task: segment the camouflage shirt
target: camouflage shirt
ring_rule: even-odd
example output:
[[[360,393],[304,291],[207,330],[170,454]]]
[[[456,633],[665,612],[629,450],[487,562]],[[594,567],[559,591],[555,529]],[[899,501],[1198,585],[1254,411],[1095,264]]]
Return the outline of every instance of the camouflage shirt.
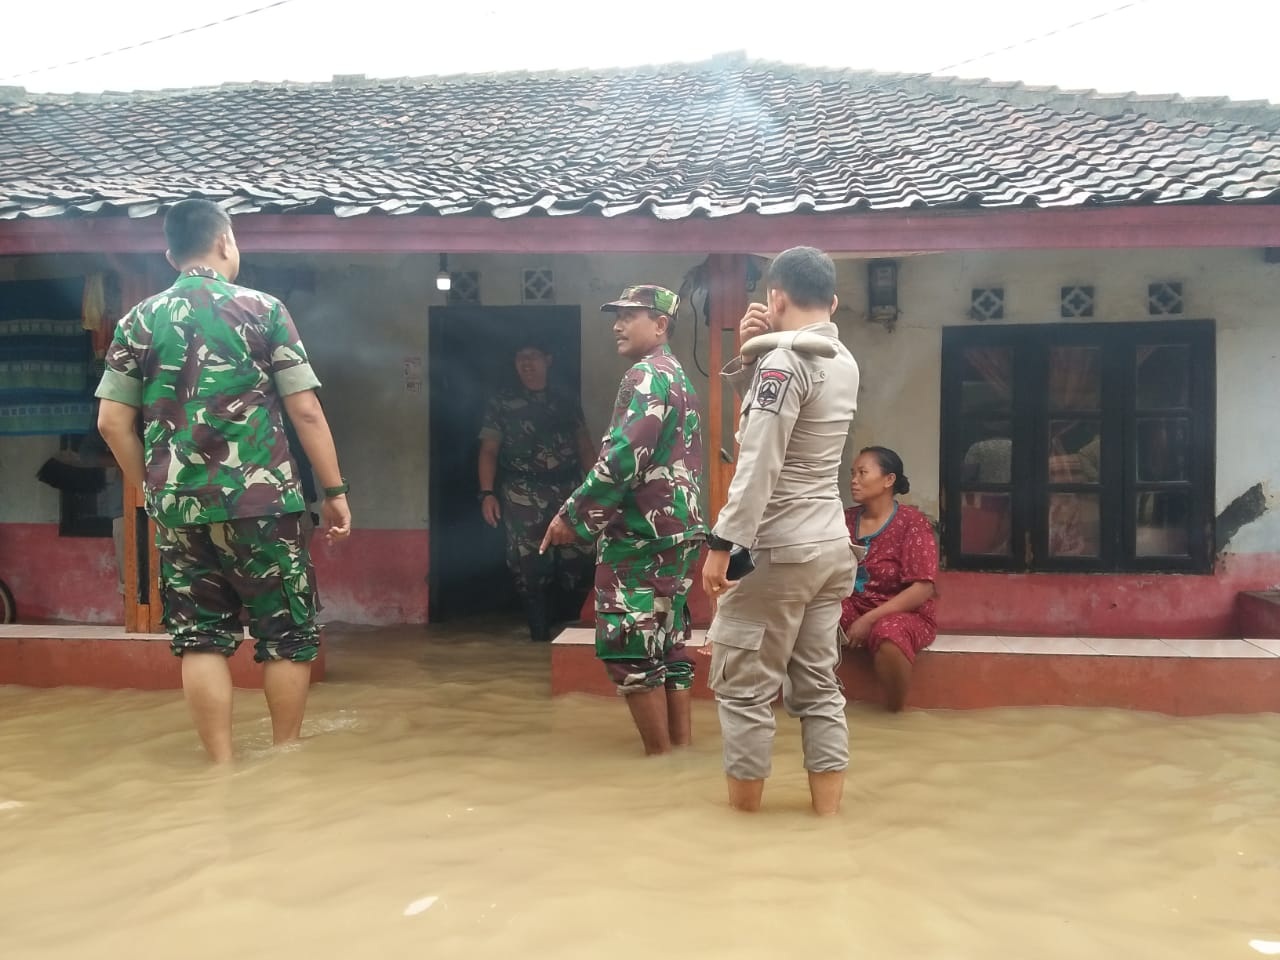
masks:
[[[481,439],[499,441],[499,471],[504,478],[531,481],[571,478],[575,482],[581,475],[577,437],[585,424],[579,405],[566,395],[550,390],[537,392],[520,389],[505,391],[494,396],[487,405],[479,435]]]
[[[702,461],[701,427],[694,390],[675,355],[665,345],[635,364],[622,378],[612,419],[599,457],[586,479],[565,504],[560,514],[583,539],[624,542],[644,551],[664,550],[684,541],[702,538],[706,533],[699,502]]]
[[[144,301],[120,320],[106,358],[106,368],[96,396],[142,408],[148,513],[161,525],[173,527],[301,512],[306,508],[296,466],[290,455],[283,423],[281,397],[320,386],[289,314],[277,298],[228,282],[211,269],[193,268],[183,272],[169,289]]]

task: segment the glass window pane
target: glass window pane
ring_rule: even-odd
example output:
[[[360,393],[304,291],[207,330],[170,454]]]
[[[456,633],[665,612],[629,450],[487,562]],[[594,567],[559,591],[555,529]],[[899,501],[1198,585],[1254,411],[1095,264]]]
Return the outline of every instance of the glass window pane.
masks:
[[[961,478],[963,484],[1003,484],[1011,482],[1012,442],[1012,425],[1010,421],[995,420],[983,421],[973,420],[962,423],[965,447]]]
[[[1186,407],[1189,402],[1189,382],[1190,360],[1189,348],[1184,345],[1141,345],[1137,347],[1136,362],[1136,402],[1138,410],[1153,410]]]
[[[1049,424],[1048,461],[1049,483],[1098,483],[1100,479],[1101,457],[1101,421],[1072,419],[1068,420],[1051,420]]]
[[[1101,405],[1101,351],[1094,347],[1054,347],[1050,354],[1050,408],[1054,410],[1099,410]]]
[[[1135,554],[1139,557],[1186,557],[1189,552],[1189,533],[1191,518],[1191,499],[1188,493],[1168,491],[1138,493],[1136,502],[1137,515]]]
[[[961,505],[961,552],[970,555],[1007,557],[1011,555],[1011,495],[1004,493],[963,493]]]
[[[1100,553],[1100,504],[1098,495],[1092,494],[1058,493],[1050,495],[1049,512],[1049,553],[1055,557],[1097,557]]]
[[[962,353],[961,386],[961,410],[966,413],[1001,412],[1010,410],[1012,405],[1012,349],[1007,347],[966,348]]]
[[[1183,418],[1139,419],[1137,426],[1137,478],[1139,482],[1185,481],[1189,479],[1189,462],[1191,429],[1190,420]]]

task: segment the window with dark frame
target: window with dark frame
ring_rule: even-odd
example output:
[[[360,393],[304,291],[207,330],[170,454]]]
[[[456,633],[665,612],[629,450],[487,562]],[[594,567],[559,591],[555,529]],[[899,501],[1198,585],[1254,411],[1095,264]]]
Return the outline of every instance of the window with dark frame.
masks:
[[[942,401],[942,541],[946,565],[953,569],[1008,571],[1145,572],[1210,572],[1213,554],[1215,382],[1214,329],[1212,321],[1175,321],[1158,323],[959,327],[944,329]]]

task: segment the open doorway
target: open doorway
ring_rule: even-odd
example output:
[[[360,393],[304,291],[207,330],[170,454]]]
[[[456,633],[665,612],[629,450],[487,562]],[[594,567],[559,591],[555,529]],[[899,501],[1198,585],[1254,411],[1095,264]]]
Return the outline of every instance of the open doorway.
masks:
[[[549,375],[550,383],[579,398],[581,389],[581,318],[578,306],[494,307],[432,307],[429,314],[429,516],[430,528],[429,617],[433,624],[500,611],[519,616],[520,604],[505,564],[503,529],[490,528],[482,518],[477,497],[478,435],[485,407],[493,393],[517,383],[513,357],[519,340],[533,333],[555,357]]]

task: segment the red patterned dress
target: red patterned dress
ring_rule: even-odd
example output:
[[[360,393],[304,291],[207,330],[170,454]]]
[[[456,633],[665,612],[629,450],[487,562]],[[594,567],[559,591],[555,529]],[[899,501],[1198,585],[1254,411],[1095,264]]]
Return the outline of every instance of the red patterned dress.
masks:
[[[857,520],[862,508],[856,507],[845,511],[847,525],[854,543],[866,546],[867,550],[858,579],[861,588],[843,601],[841,627],[844,631],[860,616],[892,599],[916,582],[936,583],[938,564],[938,548],[932,524],[917,508],[899,504],[890,519],[880,531],[857,537]],[[888,614],[875,623],[865,644],[873,656],[883,642],[894,643],[912,663],[917,652],[931,644],[936,637],[935,601],[931,599],[913,612]]]

